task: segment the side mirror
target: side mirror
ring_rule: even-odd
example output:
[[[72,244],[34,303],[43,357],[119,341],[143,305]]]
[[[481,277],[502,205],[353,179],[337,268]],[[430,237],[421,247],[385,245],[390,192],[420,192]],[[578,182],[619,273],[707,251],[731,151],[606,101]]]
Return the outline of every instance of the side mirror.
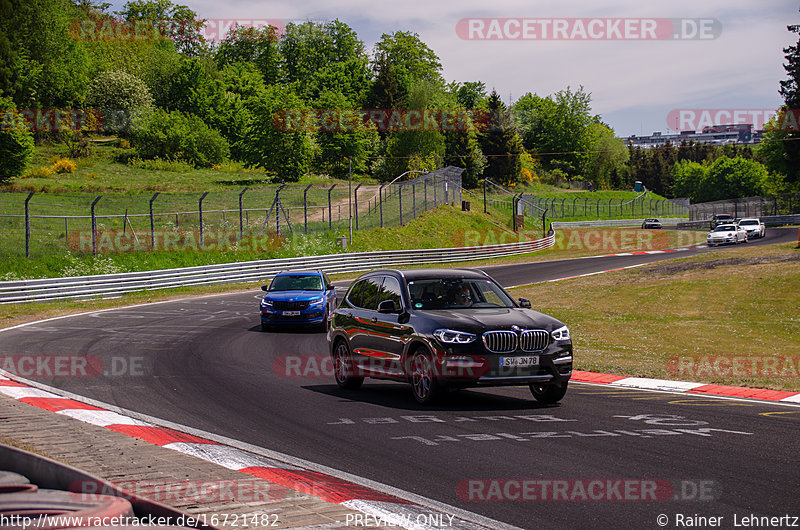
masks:
[[[522,308],[526,308],[528,309],[532,308],[530,300],[523,298],[519,298],[519,303]]]
[[[378,305],[378,312],[381,313],[388,314],[399,313],[399,312],[395,303],[394,300],[387,299],[382,301]]]
[[[262,287],[261,285],[261,290],[264,291],[268,291],[269,287],[268,285],[263,285]]]

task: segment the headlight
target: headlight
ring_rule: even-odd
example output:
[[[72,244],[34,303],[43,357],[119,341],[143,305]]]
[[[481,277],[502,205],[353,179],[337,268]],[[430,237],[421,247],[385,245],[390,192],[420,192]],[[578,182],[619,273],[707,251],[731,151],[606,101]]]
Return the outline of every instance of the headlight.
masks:
[[[324,298],[320,298],[320,299],[311,300],[309,306],[316,306],[324,304],[325,300]]]
[[[440,342],[450,344],[465,344],[473,342],[476,338],[475,334],[446,329],[437,329],[433,334]]]
[[[569,330],[567,326],[563,326],[551,332],[551,337],[552,335],[553,340],[558,341],[570,340],[570,334]]]
[[[271,307],[272,305],[272,301],[265,298],[261,300],[261,305]]]

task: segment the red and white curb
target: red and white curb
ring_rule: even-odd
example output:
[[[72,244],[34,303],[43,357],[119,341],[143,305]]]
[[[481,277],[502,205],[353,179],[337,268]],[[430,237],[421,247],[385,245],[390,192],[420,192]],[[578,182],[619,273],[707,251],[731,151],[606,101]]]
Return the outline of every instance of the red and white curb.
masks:
[[[573,259],[591,259],[612,257],[650,255],[672,253],[707,248],[707,244],[670,249],[643,251],[591,256],[585,256]],[[510,286],[506,289],[511,289],[530,286],[539,283],[547,283],[556,282],[597,275],[612,272],[630,269],[648,265],[653,262],[646,262],[637,264],[587,273],[573,276],[557,278],[540,282],[536,282]]]
[[[575,370],[571,376],[572,381],[606,385],[618,387],[674,392],[706,396],[751,399],[774,402],[793,403],[800,404],[800,393],[762,389],[728,386],[702,383],[646,378],[620,376],[608,374],[579,371]]]
[[[231,470],[238,471],[302,493],[316,496],[328,502],[339,504],[364,514],[369,522],[381,526],[393,526],[416,530],[425,530],[445,526],[478,530],[491,528],[514,529],[518,528],[500,522],[381,484],[270,451],[208,433],[185,427],[180,430],[155,424],[167,422],[135,413],[127,415],[40,388],[53,388],[23,379],[24,383],[11,378],[7,372],[0,370],[0,393],[24,403],[146,441],[159,446],[193,456]],[[255,448],[254,452],[228,445],[224,442]],[[287,458],[274,458],[259,452]],[[153,420],[136,419],[133,415]]]

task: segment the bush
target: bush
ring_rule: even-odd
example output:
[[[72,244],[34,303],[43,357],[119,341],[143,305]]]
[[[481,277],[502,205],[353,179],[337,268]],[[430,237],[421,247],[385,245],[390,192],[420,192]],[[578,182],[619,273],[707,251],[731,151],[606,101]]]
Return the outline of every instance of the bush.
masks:
[[[87,95],[87,104],[100,110],[103,116],[102,130],[108,132],[119,132],[125,134],[129,134],[132,121],[137,114],[149,112],[153,105],[153,98],[147,86],[142,80],[135,76],[123,71],[110,70],[100,73],[92,82],[88,88]]]
[[[67,158],[59,158],[52,164],[51,169],[56,173],[73,173],[77,169],[77,165],[71,160]]]
[[[25,172],[22,176],[22,178],[34,178],[45,179],[50,178],[54,175],[54,171],[51,167],[39,166],[41,167],[32,168]]]
[[[34,142],[33,135],[28,131],[25,121],[17,112],[13,102],[8,98],[0,98],[0,183],[21,175],[33,157]]]
[[[181,160],[198,167],[210,167],[223,161],[229,156],[230,151],[227,142],[216,130],[210,128],[199,118],[193,115],[185,115],[178,111],[169,112],[159,109],[140,121],[133,131],[133,139],[137,154],[143,159],[151,159],[160,158],[172,161]]]

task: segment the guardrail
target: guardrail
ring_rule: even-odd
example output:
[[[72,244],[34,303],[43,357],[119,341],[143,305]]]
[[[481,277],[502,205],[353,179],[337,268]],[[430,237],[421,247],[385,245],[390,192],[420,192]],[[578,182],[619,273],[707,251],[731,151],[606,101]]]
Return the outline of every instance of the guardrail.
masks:
[[[319,268],[329,273],[350,273],[388,267],[470,261],[521,254],[551,248],[555,243],[555,234],[543,239],[486,246],[351,253],[263,260],[151,271],[74,277],[36,279],[0,282],[0,303],[12,303],[46,301],[69,299],[109,298],[136,291],[164,289],[187,286],[250,282],[261,280],[282,270],[306,268]]]
[[[559,222],[555,221],[552,224],[554,229],[563,228],[603,227],[616,227],[637,226],[641,226],[646,219],[642,218],[640,219],[603,220],[593,221]],[[685,218],[672,218],[662,219],[660,218],[662,225],[671,224],[679,224],[680,222],[685,220]]]
[[[704,229],[709,230],[712,228],[713,222],[712,220],[700,220],[696,221],[685,221],[677,223],[677,229],[681,230]]]
[[[800,224],[800,214],[792,214],[788,215],[763,216],[758,218],[767,226],[770,227],[776,227],[788,225],[796,225]],[[677,228],[680,229],[712,229],[713,225],[713,220],[699,220],[695,221],[687,221],[678,223]]]
[[[765,216],[760,218],[761,221],[764,222],[765,226],[774,226],[796,225],[800,224],[800,214],[792,214],[790,215],[785,215]]]

